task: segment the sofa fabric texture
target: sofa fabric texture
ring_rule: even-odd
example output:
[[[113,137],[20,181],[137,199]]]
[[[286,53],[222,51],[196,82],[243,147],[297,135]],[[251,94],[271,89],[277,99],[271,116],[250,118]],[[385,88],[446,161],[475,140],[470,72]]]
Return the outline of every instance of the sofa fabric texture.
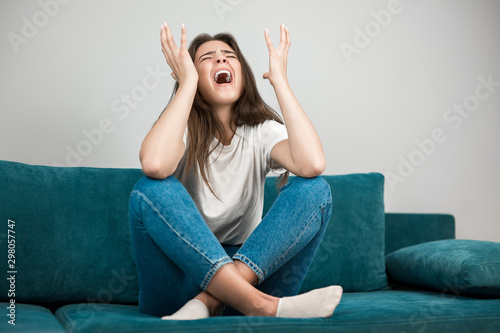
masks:
[[[404,248],[387,255],[387,271],[389,276],[399,283],[420,287],[426,287],[471,295],[500,296],[500,243],[486,241],[455,239],[423,243]]]

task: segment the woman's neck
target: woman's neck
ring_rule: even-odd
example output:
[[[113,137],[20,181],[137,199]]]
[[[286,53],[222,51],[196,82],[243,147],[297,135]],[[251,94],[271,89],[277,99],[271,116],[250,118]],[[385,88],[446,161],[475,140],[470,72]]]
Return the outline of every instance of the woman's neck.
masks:
[[[220,106],[215,109],[216,114],[223,127],[225,131],[225,138],[216,138],[224,145],[230,145],[231,142],[234,135],[236,125],[233,124],[233,105],[228,105],[226,106]]]

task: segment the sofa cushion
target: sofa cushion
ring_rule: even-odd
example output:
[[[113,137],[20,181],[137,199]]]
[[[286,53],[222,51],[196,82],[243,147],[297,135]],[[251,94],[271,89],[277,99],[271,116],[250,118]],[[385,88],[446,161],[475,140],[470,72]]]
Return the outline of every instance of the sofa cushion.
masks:
[[[399,283],[422,287],[428,287],[457,294],[500,296],[500,243],[485,241],[452,239],[429,242],[403,248],[387,255],[387,271],[390,277]]]
[[[131,245],[128,218],[128,199],[135,182],[143,175],[139,169],[70,168],[28,165],[20,163],[0,161],[0,221],[7,223],[8,218],[15,222],[15,236],[16,302],[50,305],[80,302],[107,302],[118,303],[137,302],[138,294],[138,283]],[[0,279],[0,290],[7,290],[7,279]],[[8,301],[6,293],[1,293],[0,301]]]
[[[385,243],[385,219],[383,195],[384,191],[384,176],[378,173],[321,176],[330,184],[332,194],[332,214],[323,240],[305,278],[301,292],[334,284],[342,286],[345,292],[354,291],[367,291],[380,289],[387,286],[384,251]],[[278,193],[276,186],[276,179],[267,179],[264,212],[268,210]],[[299,267],[296,269],[307,269],[307,267]]]
[[[242,316],[218,317],[188,321],[168,321],[152,316],[140,313],[137,306],[130,306],[111,304],[74,304],[65,306],[57,310],[56,316],[68,332],[166,332],[233,332],[274,333],[281,332],[288,333],[305,332],[379,332],[390,333],[413,332],[438,333],[445,332],[497,332],[500,325],[500,299],[478,299],[453,296],[443,297],[440,293],[403,290],[345,293],[331,318],[305,318],[246,317]]]
[[[11,332],[24,332],[29,333],[36,332],[45,333],[43,332],[52,333],[64,333],[66,331],[57,319],[51,312],[50,310],[41,306],[19,303],[16,302],[12,313],[8,307],[12,307],[11,303],[6,303],[0,302],[0,314],[1,318],[0,325],[0,332],[6,333]],[[14,317],[9,317],[10,314],[15,315],[15,325],[9,324],[9,321]]]

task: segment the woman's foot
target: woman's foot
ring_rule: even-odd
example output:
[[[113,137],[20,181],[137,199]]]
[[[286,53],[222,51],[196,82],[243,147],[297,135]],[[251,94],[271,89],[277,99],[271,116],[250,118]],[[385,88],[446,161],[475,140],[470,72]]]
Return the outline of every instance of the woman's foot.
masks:
[[[288,297],[284,297],[279,300],[279,304],[276,313],[276,317],[297,318],[329,317],[330,317],[339,303],[342,296],[343,290],[341,286],[330,286],[324,288],[316,289],[300,295]]]
[[[226,305],[208,293],[204,291],[188,302],[180,309],[172,315],[162,317],[161,319],[166,320],[190,320],[203,319],[219,315],[225,307]]]
[[[212,295],[205,291],[203,291],[194,298],[195,299],[200,301],[204,303],[208,309],[211,317],[216,316],[217,316],[223,311],[226,306],[223,302],[219,300]]]
[[[210,314],[208,309],[204,303],[196,299],[194,299],[187,302],[183,307],[173,314],[168,316],[165,316],[160,319],[164,320],[189,320],[204,319],[210,317]]]

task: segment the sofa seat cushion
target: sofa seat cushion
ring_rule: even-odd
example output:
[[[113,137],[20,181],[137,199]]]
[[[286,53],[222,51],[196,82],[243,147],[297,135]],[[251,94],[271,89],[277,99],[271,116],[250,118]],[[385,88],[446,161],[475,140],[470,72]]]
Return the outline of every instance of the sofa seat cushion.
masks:
[[[457,294],[462,293],[468,295],[500,297],[500,243],[487,241],[450,239],[423,243],[400,249],[386,256],[387,271],[390,277],[398,283],[421,287],[426,287]]]
[[[295,319],[255,317],[217,317],[192,321],[164,321],[157,317],[140,313],[137,306],[106,304],[94,304],[90,303],[67,305],[56,310],[56,316],[68,331],[89,332],[128,332],[265,332],[271,333],[282,332],[290,333],[297,332],[378,332],[426,331],[426,333],[451,331],[464,332],[494,332],[500,325],[500,299],[479,299],[438,294],[440,293],[403,290],[369,292],[345,293],[333,316],[328,318]]]
[[[24,332],[28,333],[37,332],[43,333],[46,332],[57,333],[62,332],[60,333],[66,332],[65,330],[50,310],[41,306],[21,303],[15,303],[15,325],[7,323],[12,319],[7,315],[11,314],[11,310],[6,308],[10,306],[10,303],[2,302],[0,304],[1,309],[0,314],[1,318],[0,323],[0,332],[6,333],[9,332]]]

